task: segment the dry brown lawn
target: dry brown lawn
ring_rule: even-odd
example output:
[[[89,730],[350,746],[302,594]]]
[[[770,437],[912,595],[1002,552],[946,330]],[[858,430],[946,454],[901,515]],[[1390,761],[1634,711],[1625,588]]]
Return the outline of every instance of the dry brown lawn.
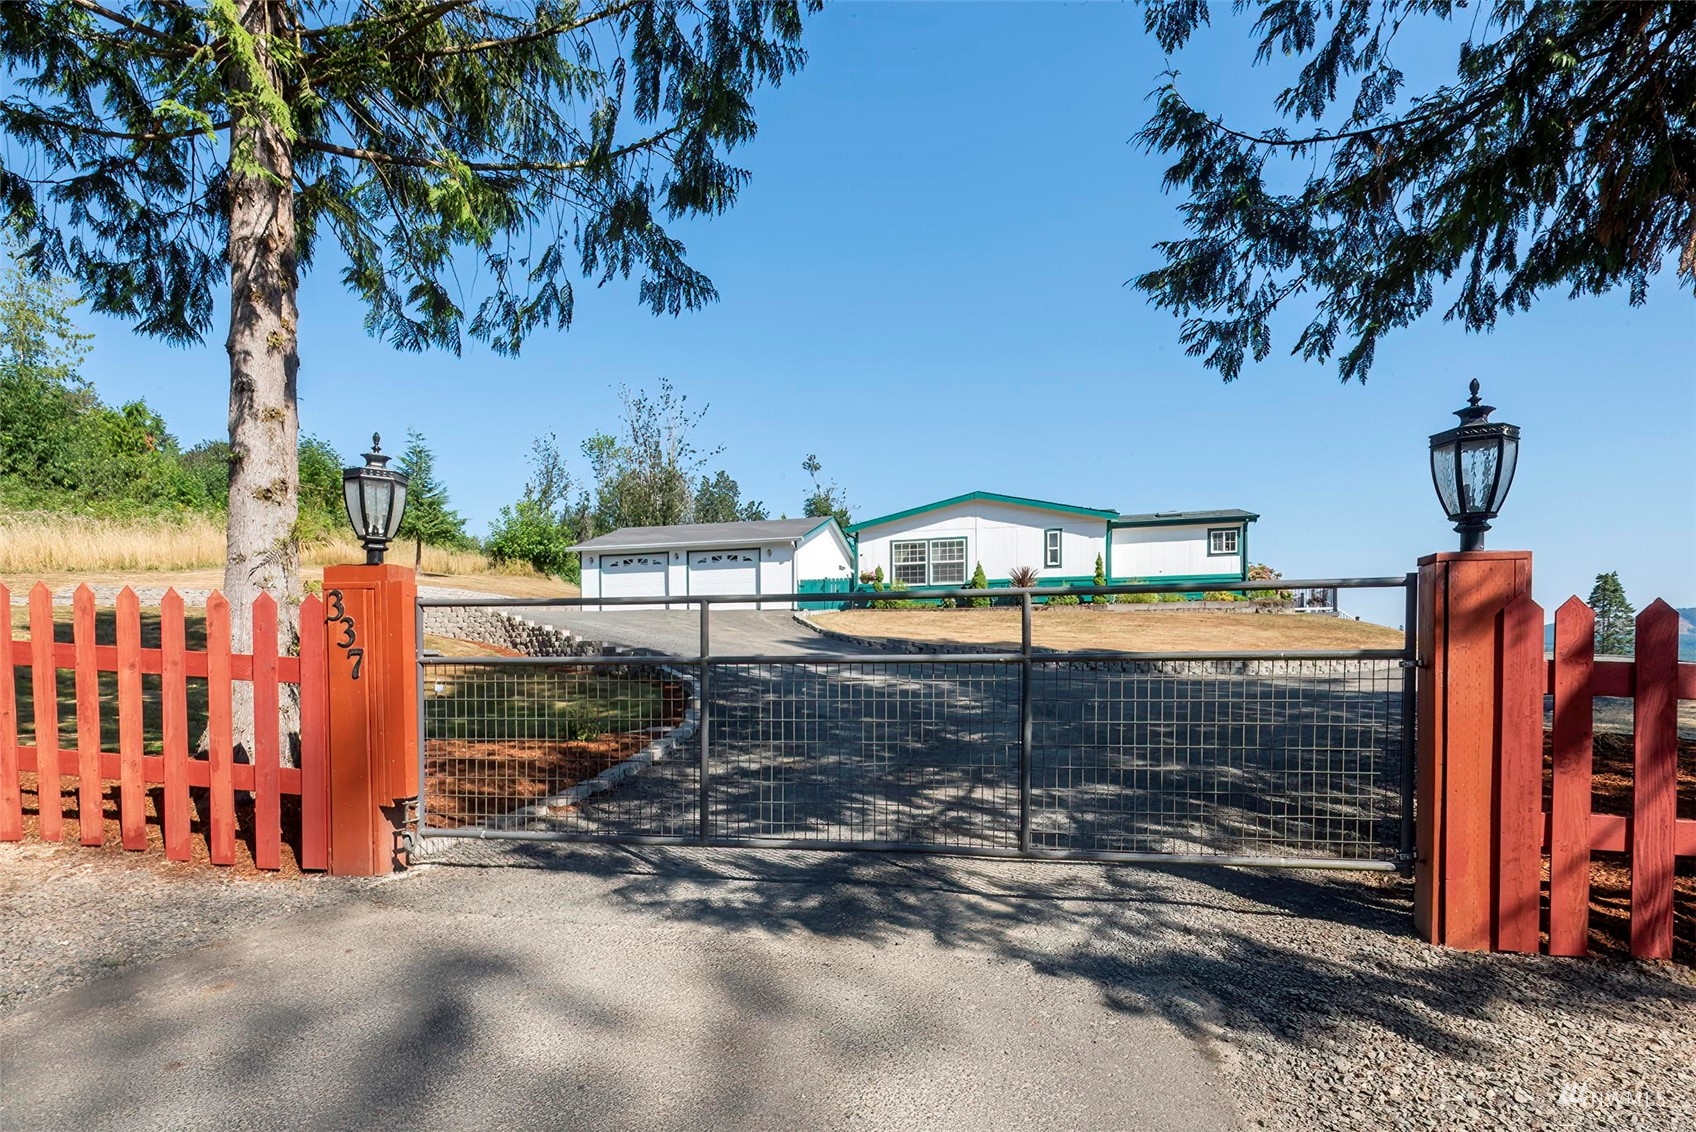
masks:
[[[26,595],[36,582],[44,582],[54,593],[86,583],[92,586],[174,587],[180,590],[210,590],[223,588],[222,569],[49,571],[0,575],[0,579],[9,587],[15,600]],[[573,597],[579,594],[579,587],[559,579],[531,572],[439,573],[426,570],[418,578],[420,587],[464,590],[493,596],[518,598]],[[323,568],[307,566],[302,569],[303,581],[322,584]],[[395,559],[409,565],[410,558],[402,554]]]
[[[1244,650],[1271,651],[1401,647],[1402,632],[1381,625],[1329,617],[1270,613],[1138,611],[1135,607],[1094,611],[1083,606],[1039,609],[1033,614],[1033,644],[1039,648],[1139,652]],[[862,637],[1018,648],[1020,638],[1020,611],[1014,608],[950,610],[847,610],[812,615],[820,627]]]

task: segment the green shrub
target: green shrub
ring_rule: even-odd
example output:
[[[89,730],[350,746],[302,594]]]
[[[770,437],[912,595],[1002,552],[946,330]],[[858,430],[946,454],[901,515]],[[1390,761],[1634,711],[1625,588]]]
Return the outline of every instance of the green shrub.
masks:
[[[1047,604],[1051,606],[1076,606],[1080,604],[1080,599],[1076,594],[1058,594],[1047,599]]]
[[[1094,570],[1092,584],[1099,587],[1107,584],[1103,556],[1099,553],[1095,559]],[[1095,595],[1090,598],[1092,603],[1101,604],[1110,604],[1114,599],[1113,595]]]
[[[1168,592],[1155,595],[1160,603],[1169,603],[1182,602],[1187,600],[1186,595],[1179,593],[1172,593]]]
[[[913,599],[890,598],[883,598],[870,601],[870,607],[874,609],[915,609],[920,607],[921,603]],[[908,587],[905,583],[898,580],[890,584],[885,591],[882,581],[874,583],[874,588],[881,592],[891,592],[898,593],[906,591]]]
[[[1129,594],[1119,595],[1119,601],[1128,604],[1152,604],[1160,600],[1160,595],[1149,593],[1133,593]]]
[[[979,561],[975,567],[971,580],[964,589],[988,590],[988,580],[982,565]],[[991,600],[987,597],[974,597],[965,600],[973,608],[984,608],[990,606]]]
[[[564,724],[567,740],[574,742],[584,742],[597,740],[606,732],[593,701],[585,699],[577,699],[569,702],[566,708]]]
[[[575,582],[580,581],[579,555],[565,550],[575,542],[568,528],[538,504],[529,500],[521,500],[516,504],[502,508],[485,545],[485,551],[496,563],[523,562],[540,572]]]
[[[1208,591],[1203,596],[1203,600],[1209,601],[1234,602],[1243,600],[1242,596],[1236,591]]]

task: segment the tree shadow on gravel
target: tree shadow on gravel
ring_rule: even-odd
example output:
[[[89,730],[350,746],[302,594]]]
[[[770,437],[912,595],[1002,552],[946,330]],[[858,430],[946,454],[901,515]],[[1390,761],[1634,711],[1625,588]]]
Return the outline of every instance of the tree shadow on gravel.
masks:
[[[1580,961],[1457,952],[1427,945],[1413,935],[1410,882],[1391,876],[1225,868],[1106,866],[920,857],[525,844],[501,847],[498,864],[586,871],[613,881],[606,898],[675,922],[684,919],[718,931],[813,935],[890,946],[915,933],[948,948],[981,950],[1053,978],[1088,980],[1113,1010],[1162,1016],[1198,1042],[1219,1027],[1293,1046],[1312,1046],[1354,1020],[1382,1027],[1438,1056],[1474,1060],[1487,1052],[1474,1024],[1516,1009],[1556,1008],[1594,1024],[1696,1016],[1696,982],[1649,965],[1598,959]]]

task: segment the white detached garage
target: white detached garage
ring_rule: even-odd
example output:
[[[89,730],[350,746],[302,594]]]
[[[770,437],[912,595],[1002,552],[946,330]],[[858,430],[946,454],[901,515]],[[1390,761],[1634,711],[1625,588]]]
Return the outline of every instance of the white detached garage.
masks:
[[[813,518],[622,528],[572,547],[580,556],[584,598],[639,597],[673,600],[706,595],[744,595],[847,592],[851,584],[851,554],[842,533],[832,518]],[[793,608],[794,601],[751,602],[746,608]],[[609,605],[604,609],[663,608],[659,602]]]

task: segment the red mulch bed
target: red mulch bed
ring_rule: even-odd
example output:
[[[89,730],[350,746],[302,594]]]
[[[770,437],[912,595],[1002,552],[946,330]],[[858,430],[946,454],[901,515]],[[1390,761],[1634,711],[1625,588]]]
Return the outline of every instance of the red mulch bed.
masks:
[[[1629,955],[1630,895],[1629,855],[1618,853],[1596,853],[1592,855],[1591,884],[1590,946],[1593,953],[1620,956]],[[1593,750],[1593,808],[1598,813],[1627,814],[1631,813],[1633,738],[1630,734],[1596,733]],[[1696,858],[1681,857],[1676,862],[1674,888],[1674,961],[1696,968]],[[1678,776],[1677,817],[1696,820],[1696,740],[1680,739],[1678,746]],[[1545,774],[1545,805],[1549,797],[1552,775]],[[1544,909],[1547,916],[1547,869],[1545,865]],[[1551,742],[1545,734],[1546,766]]]
[[[209,831],[209,792],[201,789],[190,790],[190,861],[169,863],[172,868],[217,869],[233,876],[299,878],[300,817],[298,796],[284,794],[280,800],[282,837],[281,866],[280,870],[259,870],[254,863],[255,827],[253,801],[237,796],[235,808],[237,827],[234,862],[229,866],[212,865],[207,842]],[[122,850],[119,811],[119,784],[106,783],[102,797],[102,845],[81,847],[93,852]],[[146,790],[147,855],[165,864],[162,817],[164,787],[155,784]],[[73,784],[61,790],[60,805],[63,816],[61,844],[80,848],[82,824],[74,778],[67,780]],[[25,841],[41,841],[39,815],[39,786],[35,773],[21,772]]]
[[[656,735],[645,731],[602,735],[598,739],[578,741],[519,740],[502,741],[434,740],[427,745],[426,760],[427,825],[437,828],[454,828],[500,816],[565,790],[629,758],[653,741]]]

